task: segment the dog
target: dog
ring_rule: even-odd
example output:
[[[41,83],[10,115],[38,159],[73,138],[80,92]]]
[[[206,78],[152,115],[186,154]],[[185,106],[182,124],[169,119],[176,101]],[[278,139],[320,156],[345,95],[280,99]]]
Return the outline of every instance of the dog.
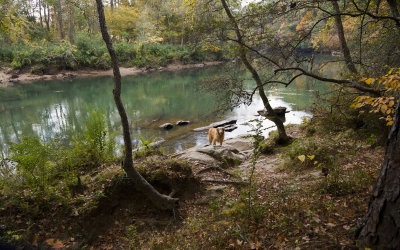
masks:
[[[221,127],[217,127],[219,128],[210,128],[208,132],[208,137],[210,145],[216,145],[217,142],[219,142],[221,146],[224,139],[225,128]]]

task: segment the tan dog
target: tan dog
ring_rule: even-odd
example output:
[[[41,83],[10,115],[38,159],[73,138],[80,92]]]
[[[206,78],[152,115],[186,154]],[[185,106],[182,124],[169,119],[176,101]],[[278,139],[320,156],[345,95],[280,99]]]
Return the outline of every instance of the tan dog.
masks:
[[[219,142],[221,146],[224,139],[225,128],[221,127],[217,128],[210,128],[208,132],[208,137],[210,145],[216,145],[216,142]]]

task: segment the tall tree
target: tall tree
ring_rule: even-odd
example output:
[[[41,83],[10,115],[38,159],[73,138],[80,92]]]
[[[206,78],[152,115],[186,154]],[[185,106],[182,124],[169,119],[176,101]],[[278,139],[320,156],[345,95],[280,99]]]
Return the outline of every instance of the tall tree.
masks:
[[[138,188],[152,201],[154,205],[161,209],[173,209],[177,206],[178,200],[177,198],[161,194],[142,177],[133,166],[132,149],[132,145],[128,120],[121,98],[121,76],[118,64],[118,59],[116,54],[109,34],[107,30],[102,0],[96,0],[100,27],[103,39],[106,44],[109,53],[111,57],[111,61],[113,70],[115,85],[113,92],[114,100],[118,110],[121,120],[123,131],[124,144],[125,148],[123,164],[123,168],[129,177],[133,179]]]
[[[347,66],[349,70],[352,74],[358,74],[358,72],[353,62],[349,48],[345,37],[343,25],[342,20],[340,14],[341,12],[337,1],[332,1],[332,5],[334,9],[335,13],[334,19],[335,18],[336,27],[338,34],[339,40],[344,57]]]
[[[400,99],[399,99],[393,125],[388,140],[384,161],[382,165],[379,178],[372,192],[372,195],[367,214],[362,224],[357,233],[360,246],[367,247],[371,247],[375,249],[400,249]]]
[[[63,19],[63,15],[62,10],[63,12],[62,0],[58,0],[57,7],[57,18],[59,25],[60,38],[63,39],[65,38],[64,28]]]
[[[228,17],[236,35],[236,41],[239,46],[239,54],[241,59],[243,63],[247,69],[251,74],[253,79],[257,85],[258,92],[269,115],[269,119],[274,122],[277,127],[279,136],[279,143],[287,143],[289,140],[284,127],[283,122],[275,113],[269,102],[264,90],[264,85],[256,69],[252,66],[251,62],[247,59],[247,49],[244,43],[244,40],[237,22],[235,18],[229,8],[227,4],[226,0],[221,0],[225,12]]]

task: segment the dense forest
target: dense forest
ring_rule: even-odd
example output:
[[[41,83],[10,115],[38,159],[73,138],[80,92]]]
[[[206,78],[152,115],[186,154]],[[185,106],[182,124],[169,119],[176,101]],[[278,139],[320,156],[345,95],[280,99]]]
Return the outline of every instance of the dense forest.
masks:
[[[22,79],[23,75],[35,76],[75,74],[84,71],[108,70],[114,76],[113,98],[118,130],[112,129],[109,115],[100,109],[80,110],[86,117],[81,128],[71,126],[69,138],[46,138],[20,135],[0,157],[0,248],[19,249],[85,248],[96,249],[250,249],[287,248],[291,249],[346,248],[400,249],[400,104],[400,0],[328,0],[314,1],[272,0],[250,1],[228,0],[71,0],[0,0],[0,98],[7,98],[7,89],[17,89],[22,84],[36,84]],[[262,106],[256,118],[246,122],[251,128],[247,136],[225,139],[221,131],[212,128],[224,127],[226,134],[237,128],[236,121],[225,121],[194,129],[189,133],[208,130],[209,145],[199,145],[168,155],[154,138],[138,134],[140,145],[133,145],[131,104],[124,101],[125,79],[121,69],[139,69],[143,73],[163,69],[173,64],[178,69],[218,62],[220,73],[198,82],[196,95],[212,94],[218,103],[215,113],[216,120],[220,112],[249,105],[259,99]],[[306,95],[300,89],[309,81],[326,87],[326,93],[320,94],[314,84],[308,90],[316,93],[310,116],[304,118],[302,124],[287,124],[285,116],[286,108],[276,107],[271,93],[279,86],[298,87],[296,95]],[[189,121],[173,124],[163,124],[160,129],[191,126]],[[263,120],[271,121],[271,128],[263,127]],[[5,108],[1,107],[0,112],[18,112]],[[265,137],[265,130],[276,128]],[[215,136],[221,143],[214,144]],[[23,99],[28,95],[18,94]]]

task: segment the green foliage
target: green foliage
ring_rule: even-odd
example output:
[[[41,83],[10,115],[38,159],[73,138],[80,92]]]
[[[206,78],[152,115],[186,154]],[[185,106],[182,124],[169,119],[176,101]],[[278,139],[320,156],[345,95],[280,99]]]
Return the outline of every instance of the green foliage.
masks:
[[[10,156],[10,160],[16,164],[15,169],[20,183],[15,183],[25,188],[29,189],[35,192],[39,192],[42,194],[48,193],[52,183],[50,182],[53,180],[55,167],[51,160],[55,156],[51,146],[51,144],[43,142],[40,139],[36,138],[23,137],[22,142],[11,146],[11,151],[13,152]]]
[[[111,60],[108,53],[107,49],[102,39],[100,34],[92,35],[88,36],[86,32],[78,32],[75,37],[75,41],[77,50],[77,61],[80,66],[96,68],[105,69],[109,68],[111,65]]]
[[[346,171],[342,169],[338,166],[335,166],[330,169],[329,174],[326,178],[321,179],[317,184],[317,189],[320,193],[325,194],[325,193],[330,194],[334,196],[342,196],[350,194],[354,194],[368,190],[373,183],[374,179],[368,172],[361,168],[353,169],[350,171]]]
[[[125,240],[127,240],[129,245],[130,249],[136,249],[137,245],[137,240],[138,242],[139,238],[136,226],[134,225],[130,225],[126,227],[126,235]]]
[[[284,164],[286,167],[293,168],[304,169],[323,165],[325,166],[329,166],[332,164],[333,160],[332,156],[330,156],[329,151],[329,145],[322,145],[312,140],[305,138],[307,139],[299,139],[295,140],[292,144],[287,147],[284,154],[288,157]]]
[[[44,41],[44,42],[19,43],[12,46],[12,50],[13,52],[12,57],[11,66],[18,69],[37,64],[51,65],[55,65],[61,69],[76,69],[76,47],[67,41],[63,41],[58,43],[49,43]]]
[[[66,69],[75,70],[81,67],[87,67],[97,69],[107,69],[111,67],[111,60],[106,47],[100,35],[101,34],[89,35],[85,32],[78,32],[75,36],[75,44],[73,45],[67,41],[52,43],[47,41],[33,42],[19,42],[7,47],[7,45],[0,47],[0,62],[10,62],[11,66],[18,69],[30,67],[32,73],[43,74],[50,70],[55,70]],[[165,66],[172,63],[194,63],[198,62],[218,60],[222,59],[222,55],[218,50],[217,52],[205,49],[201,47],[193,50],[186,46],[152,43],[145,44],[129,43],[125,41],[114,42],[114,46],[121,65],[140,67],[150,66],[152,67]]]
[[[13,54],[11,48],[4,43],[0,41],[0,65],[2,61],[3,62],[11,62],[13,57]]]
[[[115,139],[116,134],[112,133],[107,123],[107,118],[102,109],[92,109],[88,111],[88,117],[85,122],[83,130],[81,133],[75,132],[72,143],[73,144],[68,161],[70,166],[81,168],[98,166],[100,164],[114,161],[116,160],[115,155],[116,146]]]
[[[161,147],[154,147],[150,145],[154,142],[155,142],[155,138],[153,137],[147,138],[137,134],[137,135],[141,142],[140,147],[134,152],[134,156],[137,158],[147,157],[148,156],[156,154],[163,155],[164,155],[164,149]]]
[[[18,204],[23,204],[25,200],[34,200],[39,201],[43,206],[54,198],[61,201],[70,195],[70,188],[74,185],[75,179],[80,173],[100,164],[109,163],[116,160],[116,151],[115,134],[111,132],[107,124],[107,117],[103,114],[102,110],[93,109],[88,111],[88,117],[81,133],[74,132],[72,145],[68,146],[62,144],[62,142],[56,139],[48,142],[43,141],[38,138],[23,137],[22,142],[11,145],[11,153],[8,160],[0,158],[0,181],[1,193],[11,197],[11,202],[15,202]],[[34,211],[27,206],[27,212]]]

